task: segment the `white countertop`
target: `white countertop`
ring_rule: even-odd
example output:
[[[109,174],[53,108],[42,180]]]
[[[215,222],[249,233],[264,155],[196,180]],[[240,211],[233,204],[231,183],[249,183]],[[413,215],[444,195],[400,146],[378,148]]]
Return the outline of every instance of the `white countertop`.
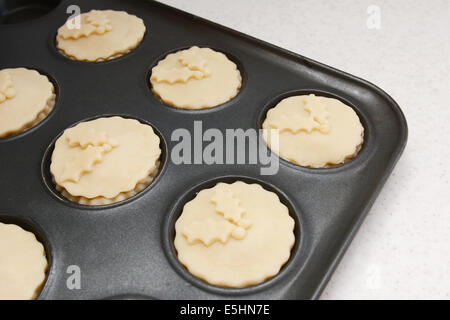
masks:
[[[277,45],[371,81],[390,94],[402,108],[409,124],[409,139],[405,151],[324,292],[321,299],[450,299],[450,171],[448,163],[450,157],[450,2],[445,0],[423,1],[400,0],[355,1],[237,0],[220,1],[202,0],[160,0],[165,3]],[[376,15],[370,16],[367,12],[369,5],[377,5],[380,10],[380,29],[368,29],[367,20],[376,21]]]

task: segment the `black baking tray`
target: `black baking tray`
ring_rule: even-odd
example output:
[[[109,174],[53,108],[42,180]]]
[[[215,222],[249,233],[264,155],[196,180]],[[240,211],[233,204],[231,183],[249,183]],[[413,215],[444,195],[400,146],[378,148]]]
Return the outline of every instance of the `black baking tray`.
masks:
[[[34,232],[45,245],[50,265],[46,282],[38,299],[103,299],[116,298],[199,299],[234,298],[245,299],[313,299],[319,296],[405,147],[407,136],[407,126],[404,116],[394,100],[379,88],[354,76],[184,12],[153,1],[70,0],[58,2],[41,1],[46,10],[35,11],[22,1],[0,1],[2,9],[0,68],[25,66],[43,72],[54,82],[57,93],[56,107],[49,117],[37,126],[19,135],[0,140],[0,221],[16,223]],[[262,284],[240,289],[229,289],[209,285],[193,277],[178,263],[173,245],[174,223],[184,203],[193,198],[198,190],[212,186],[219,181],[238,181],[259,182],[267,189],[276,192],[287,206],[296,222],[296,242],[289,260],[278,275]],[[304,168],[281,160],[278,175],[260,176],[261,165],[176,165],[170,161],[170,150],[176,144],[170,140],[173,129],[181,128],[193,129],[193,121],[201,119],[204,129],[211,128],[260,128],[265,112],[283,98],[291,95],[314,93],[339,99],[353,107],[360,117],[365,130],[365,142],[356,158],[340,166],[322,169]],[[49,159],[55,138],[66,128],[80,121],[106,115],[119,115],[135,118],[152,125],[161,138],[162,157],[160,173],[151,186],[137,196],[122,203],[93,208],[65,201],[54,189],[49,172]],[[182,110],[165,105],[152,93],[148,80],[150,70],[165,54],[192,46],[207,46],[224,53],[238,65],[243,76],[243,86],[236,98],[218,107],[205,110]],[[77,62],[62,56],[55,47],[56,30],[67,20],[66,8],[77,3],[83,12],[93,9],[125,10],[142,18],[148,28],[143,41],[133,52],[114,60],[96,63]],[[69,290],[66,282],[70,275],[67,271],[72,264],[81,269],[81,289]],[[34,14],[20,14],[20,10],[29,10]]]

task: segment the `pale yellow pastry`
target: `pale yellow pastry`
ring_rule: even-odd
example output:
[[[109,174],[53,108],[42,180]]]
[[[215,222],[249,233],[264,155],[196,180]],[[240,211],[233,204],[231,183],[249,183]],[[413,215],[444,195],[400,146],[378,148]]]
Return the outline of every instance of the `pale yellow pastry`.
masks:
[[[11,68],[0,70],[0,138],[10,136],[24,131],[36,125],[44,119],[51,111],[55,104],[55,100],[54,87],[47,77],[38,73],[37,71],[24,68]]]
[[[61,137],[57,139],[51,160],[50,170],[57,188],[67,198],[77,203],[92,205],[101,205],[117,202],[128,198],[145,189],[152,181],[158,169],[161,151],[159,138],[154,132],[151,126],[143,124],[136,120],[115,116],[83,122],[71,128],[65,130]]]
[[[33,233],[29,232],[14,224],[5,224],[0,222],[0,300],[28,300],[35,299],[39,293],[45,279],[48,265],[43,245],[38,241]]]
[[[175,225],[176,234],[174,244],[177,251],[179,261],[195,276],[211,284],[226,287],[243,287],[257,284],[263,282],[279,273],[280,269],[288,260],[295,241],[294,230],[294,220],[290,217],[287,207],[281,203],[277,195],[264,189],[258,184],[247,184],[241,181],[230,184],[218,183],[215,187],[200,191],[195,198],[185,205],[181,215]]]
[[[190,109],[201,109],[214,107],[229,101],[237,95],[241,86],[242,79],[239,71],[235,63],[229,60],[223,53],[217,52],[209,48],[200,48],[195,46],[188,49],[179,51],[168,55],[153,68],[150,79],[154,92],[166,103],[179,108]]]
[[[58,30],[56,38],[57,44],[57,48],[65,55],[76,60],[93,62],[113,59],[125,54],[136,48],[143,39],[146,29],[142,19],[123,11],[103,10],[92,10],[77,17],[71,18],[62,26]],[[79,18],[79,25],[75,24]]]
[[[290,97],[283,100],[267,112],[266,118],[262,125],[263,129],[277,129],[275,133],[279,135],[278,152],[274,148],[281,158],[298,165],[316,168],[326,167],[340,164],[356,156],[363,142],[364,129],[357,115],[353,109],[336,99],[318,96],[311,94]],[[278,139],[273,139],[271,130],[263,130],[263,136],[269,147]]]

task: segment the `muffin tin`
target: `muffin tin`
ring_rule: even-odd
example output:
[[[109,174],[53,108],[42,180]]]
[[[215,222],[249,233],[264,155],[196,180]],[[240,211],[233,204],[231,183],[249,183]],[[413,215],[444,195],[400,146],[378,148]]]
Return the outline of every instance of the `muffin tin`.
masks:
[[[21,134],[0,140],[0,221],[15,223],[35,233],[46,249],[50,266],[47,279],[38,299],[100,299],[138,297],[165,299],[206,299],[229,298],[252,299],[317,299],[403,150],[407,140],[407,127],[405,119],[397,104],[384,92],[370,83],[314,61],[154,1],[83,0],[76,2],[84,12],[94,9],[124,10],[143,19],[148,30],[141,44],[132,52],[114,60],[95,63],[73,61],[60,54],[55,46],[56,29],[67,20],[66,8],[75,1],[61,1],[52,11],[36,19],[14,24],[0,25],[2,44],[0,68],[24,66],[45,73],[54,82],[57,95],[56,106],[50,115],[37,126]],[[223,288],[210,285],[194,277],[178,262],[173,245],[174,223],[186,202],[192,199],[199,190],[212,186],[219,181],[232,182],[237,180],[260,183],[266,189],[277,193],[296,221],[296,242],[289,260],[277,276],[259,285],[238,289]],[[322,169],[300,167],[280,159],[278,175],[260,176],[261,165],[219,165],[191,164],[175,165],[170,159],[170,153],[176,142],[171,141],[171,132],[179,127],[193,131],[193,121],[202,120],[203,129],[217,128],[223,131],[227,128],[259,129],[268,109],[287,96],[312,93],[336,98],[353,107],[358,114],[365,129],[365,141],[358,155],[352,160],[340,166]],[[49,171],[49,160],[55,139],[66,128],[80,121],[107,115],[120,115],[151,124],[161,139],[162,156],[159,174],[148,188],[134,197],[115,204],[93,207],[76,204],[66,200],[54,189]],[[215,108],[200,110],[183,110],[165,105],[152,93],[148,79],[151,68],[167,54],[193,45],[206,46],[224,53],[238,65],[243,77],[243,85],[239,94],[232,100]],[[69,290],[66,283],[71,274],[66,271],[74,264],[81,269],[81,289]],[[8,17],[8,23],[14,22],[13,17]]]

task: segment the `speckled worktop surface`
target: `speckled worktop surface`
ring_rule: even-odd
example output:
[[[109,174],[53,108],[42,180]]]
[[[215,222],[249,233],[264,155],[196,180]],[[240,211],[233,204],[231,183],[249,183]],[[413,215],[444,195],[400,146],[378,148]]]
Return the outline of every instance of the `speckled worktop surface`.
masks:
[[[165,3],[269,42],[371,81],[389,93],[400,105],[408,121],[409,139],[405,151],[347,252],[322,295],[322,299],[450,299],[450,170],[447,162],[450,156],[450,2],[445,0],[421,1],[357,1],[239,0],[220,1],[202,0],[160,0]],[[373,28],[379,20],[380,29]]]

